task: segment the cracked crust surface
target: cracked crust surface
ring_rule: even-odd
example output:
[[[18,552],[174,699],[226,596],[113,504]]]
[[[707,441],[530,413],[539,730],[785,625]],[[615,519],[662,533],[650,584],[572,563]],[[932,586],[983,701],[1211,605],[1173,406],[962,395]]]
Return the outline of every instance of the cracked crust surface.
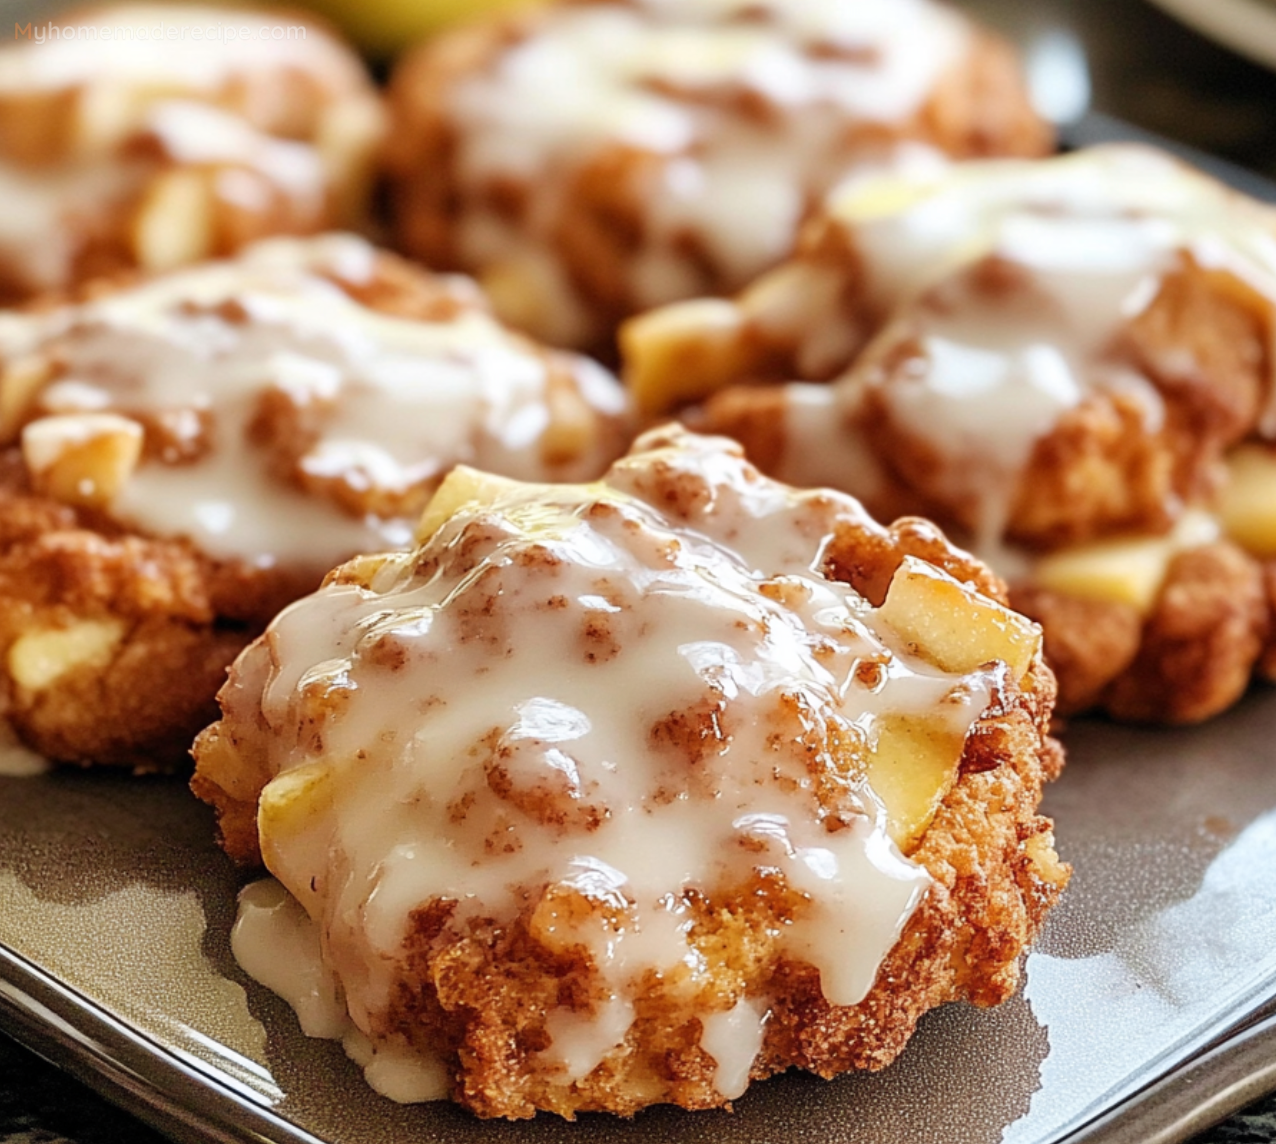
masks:
[[[1054,854],[1050,823],[1036,813],[1044,783],[1059,773],[1063,754],[1049,734],[1055,680],[1037,653],[1018,682],[1003,674],[991,702],[966,733],[952,785],[906,853],[929,874],[930,885],[858,1004],[831,1004],[815,967],[785,943],[784,932],[807,914],[811,899],[769,861],[726,886],[706,884],[684,894],[690,962],[662,975],[647,976],[632,997],[633,1018],[621,1042],[586,1074],[568,1082],[551,1058],[564,1009],[582,1020],[607,1006],[610,987],[574,927],[615,921],[616,899],[534,882],[518,890],[513,911],[484,915],[440,897],[411,904],[383,1005],[363,1014],[363,1032],[442,1058],[453,1098],[483,1117],[525,1118],[543,1109],[568,1117],[595,1109],[629,1116],[650,1104],[671,1102],[693,1110],[725,1105],[715,1058],[703,1045],[705,1024],[747,999],[770,1014],[749,1075],[756,1080],[796,1066],[830,1077],[849,1069],[882,1069],[902,1051],[920,1016],[934,1006],[962,998],[987,1007],[1008,999],[1019,982],[1021,958],[1069,876]],[[311,916],[328,918],[326,858],[303,842],[319,865],[290,869],[282,818],[258,819],[258,797],[278,773],[293,732],[285,727],[278,739],[261,718],[262,689],[273,659],[292,637],[280,630],[270,647],[260,642],[242,658],[222,696],[224,717],[200,738],[194,789],[219,809],[224,846],[243,862],[257,858],[259,837],[278,876],[301,885]],[[907,558],[924,560],[988,598],[1001,599],[1005,589],[986,567],[948,544],[932,524],[909,520],[887,529],[874,524],[849,497],[804,493],[803,536],[820,551],[827,583],[847,585],[878,607]],[[691,525],[730,511],[731,494],[715,484],[737,461],[717,460],[708,485],[679,462],[663,468],[640,455],[687,440],[675,433],[644,437],[630,460],[646,502]],[[543,799],[562,800],[547,788],[528,802],[527,774],[501,766],[453,810],[453,818],[476,815],[529,840],[529,816],[544,819]],[[509,638],[511,601],[539,599],[529,588],[554,569],[530,556],[499,574],[467,578],[471,595],[490,579],[465,630],[476,640]],[[692,718],[666,722],[646,749],[667,751],[670,781],[691,792],[720,747],[716,719],[731,727],[729,703],[710,725]],[[315,683],[294,715],[308,742],[357,741],[339,729],[359,691],[321,690]],[[468,551],[477,558],[501,531],[474,519],[468,530],[417,556],[423,582]],[[356,583],[387,592],[386,568],[372,560],[333,573],[325,593]],[[544,644],[536,670],[547,679],[574,642],[567,637]],[[322,803],[289,829],[334,837]],[[402,671],[404,660],[381,641],[375,655],[383,670]],[[817,813],[834,813],[836,784],[822,788]],[[338,858],[341,884],[349,886],[353,859]],[[451,672],[464,678],[464,648],[455,648]],[[822,745],[836,759],[851,746],[831,739]],[[439,697],[421,694],[415,706],[429,712]],[[612,631],[623,649],[633,624]],[[777,581],[769,591],[782,598],[795,590]],[[494,798],[501,813],[493,820],[481,809]],[[347,941],[336,914],[332,941]],[[537,860],[530,850],[520,859],[533,869]]]

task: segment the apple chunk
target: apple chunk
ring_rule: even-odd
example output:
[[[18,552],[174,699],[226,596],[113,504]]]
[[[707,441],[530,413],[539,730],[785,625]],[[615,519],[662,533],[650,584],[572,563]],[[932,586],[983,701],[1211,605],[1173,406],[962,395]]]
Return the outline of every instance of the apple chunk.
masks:
[[[65,627],[36,629],[23,633],[8,649],[7,663],[9,674],[18,686],[30,692],[46,691],[65,675],[79,668],[101,668],[107,666],[126,633],[126,625],[121,619],[107,618],[78,620]]]
[[[468,504],[490,504],[506,491],[525,490],[528,486],[520,482],[479,471],[464,465],[458,465],[451,471],[438,488],[425,508],[416,528],[416,540],[418,544],[425,542],[462,507]]]
[[[626,364],[626,383],[640,412],[647,415],[662,414],[706,397],[746,373],[749,364],[743,336],[744,315],[735,303],[721,299],[697,299],[665,306],[629,320],[620,331],[621,352]]]
[[[1228,459],[1227,480],[1220,494],[1218,507],[1223,529],[1228,536],[1253,555],[1264,559],[1276,557],[1276,453],[1262,446],[1251,445],[1238,448]]]
[[[912,651],[948,672],[968,673],[995,659],[1006,663],[1016,681],[1024,676],[1041,648],[1041,629],[1037,624],[980,594],[924,561],[906,556],[893,578],[878,615],[908,643]]]
[[[1101,541],[1062,550],[1038,560],[1031,577],[1037,585],[1063,594],[1091,600],[1128,604],[1145,616],[1151,613],[1174,557],[1181,552],[1213,542],[1219,537],[1219,525],[1213,518],[1203,513],[1189,513],[1183,518],[1171,533],[1160,537],[1142,537]]]
[[[23,431],[21,441],[23,457],[33,485],[38,492],[68,504],[96,508],[106,507],[116,497],[135,469],[141,457],[144,436],[142,426],[131,419],[108,413],[80,413],[45,417],[28,424]]]
[[[887,832],[905,855],[915,849],[942,802],[954,784],[964,748],[965,737],[937,718],[890,716],[880,719],[874,749],[865,765],[869,784],[887,809]]]
[[[330,761],[320,760],[281,773],[263,787],[258,804],[258,831],[261,854],[266,866],[308,910],[318,904],[319,896],[311,885],[309,872],[324,868],[324,855],[330,830],[336,783],[336,770]]]

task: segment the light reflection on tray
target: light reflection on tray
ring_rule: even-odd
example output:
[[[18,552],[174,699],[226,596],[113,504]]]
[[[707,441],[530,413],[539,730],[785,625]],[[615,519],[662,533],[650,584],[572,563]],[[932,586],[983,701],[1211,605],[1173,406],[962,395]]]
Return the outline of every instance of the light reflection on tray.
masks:
[[[1255,61],[1276,69],[1276,6],[1269,0],[1151,0],[1157,5],[1195,29]]]

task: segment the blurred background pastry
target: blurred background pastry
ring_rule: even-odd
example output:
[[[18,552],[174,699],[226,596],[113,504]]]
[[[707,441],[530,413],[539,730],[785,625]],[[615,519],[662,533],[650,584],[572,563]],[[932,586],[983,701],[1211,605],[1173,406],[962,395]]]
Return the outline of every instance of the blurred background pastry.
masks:
[[[158,270],[232,252],[258,237],[367,226],[372,169],[383,131],[381,103],[361,59],[319,21],[298,12],[141,3],[65,10],[35,38],[17,37],[0,50],[0,301],[10,303],[126,268]],[[80,24],[93,29],[93,37],[71,34]]]
[[[635,311],[680,298],[734,291],[790,252],[798,225],[828,189],[857,171],[900,165],[933,168],[947,156],[1036,155],[1049,149],[1053,134],[1029,105],[1016,58],[1008,46],[955,11],[927,0],[770,0],[766,4],[702,0],[560,3],[473,23],[436,37],[401,59],[392,75],[387,161],[395,242],[431,266],[475,273],[503,317],[550,342],[610,353],[615,323]]]

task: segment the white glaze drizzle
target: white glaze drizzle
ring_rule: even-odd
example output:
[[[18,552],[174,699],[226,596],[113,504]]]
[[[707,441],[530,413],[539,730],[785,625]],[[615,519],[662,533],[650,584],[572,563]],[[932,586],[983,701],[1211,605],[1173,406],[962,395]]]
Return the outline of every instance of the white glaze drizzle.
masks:
[[[386,1043],[375,1045],[352,1025],[342,997],[340,984],[323,960],[318,928],[292,896],[272,877],[247,885],[240,894],[236,921],[231,934],[231,951],[244,972],[287,1002],[296,1014],[303,1032],[310,1037],[341,1041],[348,1055],[361,1067],[370,1086],[387,1098],[406,1104],[447,1098],[447,1082],[440,1060]]]
[[[348,1030],[349,1020],[338,980],[322,962],[318,929],[294,898],[274,879],[263,879],[247,886],[240,892],[236,921],[231,933],[231,950],[238,964],[248,975],[284,999],[295,1012],[303,1032],[312,1038],[341,1039]]]
[[[714,1083],[718,1093],[732,1101],[744,1094],[749,1082],[751,1067],[763,1045],[767,1015],[766,1008],[747,998],[742,998],[732,1010],[713,1014],[704,1019],[700,1044],[714,1059],[716,1065]]]
[[[904,122],[918,110],[938,79],[966,50],[970,31],[961,17],[926,0],[773,0],[764,4],[722,3],[717,0],[644,0],[636,5],[598,4],[564,7],[500,57],[492,69],[461,84],[451,102],[460,137],[459,170],[469,186],[511,177],[526,183],[533,198],[521,227],[537,248],[546,244],[558,214],[564,174],[608,144],[627,145],[662,157],[652,184],[643,196],[648,233],[628,272],[639,305],[654,305],[703,292],[706,285],[678,245],[687,233],[698,236],[730,288],[737,288],[788,252],[806,208],[852,169],[914,164],[924,147],[865,142],[852,153],[844,140],[852,125]],[[477,266],[491,256],[491,218],[465,215],[459,237],[464,256]],[[741,106],[761,97],[773,111],[754,115]]]
[[[783,432],[787,441],[800,443],[800,447],[788,449],[783,455],[780,475],[787,481],[801,487],[826,486],[851,491],[859,497],[870,499],[879,495],[885,479],[874,454],[852,418],[848,417],[836,386],[794,382],[785,386],[783,413]]]
[[[885,386],[881,395],[891,416],[941,459],[951,493],[979,504],[974,547],[995,564],[1018,479],[1038,440],[1052,430],[1062,415],[1096,392],[1120,393],[1140,403],[1148,430],[1157,430],[1165,413],[1159,391],[1112,351],[1119,329],[1152,302],[1161,279],[1187,255],[1206,267],[1226,269],[1276,301],[1276,238],[1265,210],[1159,152],[1142,148],[1108,147],[1044,162],[998,161],[965,165],[948,175],[859,185],[830,201],[830,212],[846,229],[864,265],[864,284],[878,310],[896,316],[834,387],[831,437],[856,414],[882,355],[903,342],[916,344],[917,365]],[[836,482],[860,463],[841,454],[865,448],[843,435],[840,443],[804,444],[787,463],[801,468],[804,479]],[[978,268],[993,258],[1008,268],[1003,287],[980,286]],[[811,428],[798,394],[788,420],[803,432]],[[1263,431],[1276,431],[1276,385],[1274,390]]]
[[[446,1099],[448,1095],[448,1081],[443,1061],[431,1054],[384,1041],[373,1042],[352,1025],[341,1041],[347,1055],[360,1066],[369,1085],[382,1096],[401,1104],[428,1102]]]
[[[367,588],[339,582],[287,609],[239,663],[227,705],[227,720],[265,718],[267,767],[286,787],[267,786],[263,807],[304,775],[304,791],[260,820],[266,864],[320,925],[325,959],[342,982],[355,1025],[370,1033],[391,1001],[412,911],[437,898],[456,902],[454,918],[512,919],[527,889],[547,884],[593,903],[588,918],[556,921],[564,943],[585,945],[609,992],[591,1012],[553,1012],[546,1060],[571,1080],[585,1076],[626,1037],[636,985],[649,971],[703,981],[704,961],[688,937],[694,919],[683,891],[739,887],[758,864],[777,868],[810,902],[784,939],[790,954],[817,966],[825,994],[835,1005],[862,999],[930,880],[889,843],[882,808],[863,777],[824,762],[846,816],[837,830],[821,825],[807,754],[791,747],[803,726],[872,744],[880,714],[945,718],[963,736],[990,701],[993,675],[949,675],[912,657],[874,629],[872,608],[845,585],[829,582],[816,571],[838,498],[797,492],[757,476],[722,441],[682,436],[624,460],[597,486],[503,487],[493,505],[461,507],[417,553],[385,557]],[[725,1096],[737,1089],[755,1054],[766,1001],[739,1003],[708,1030]],[[675,524],[659,510],[668,472],[693,498],[689,520]],[[866,655],[888,663],[879,685],[864,686],[853,671]],[[724,1029],[742,1039],[735,1054],[722,1047]],[[698,731],[679,732],[709,702]]]
[[[321,571],[357,552],[400,546],[410,537],[411,520],[393,510],[394,498],[404,498],[404,513],[420,509],[412,490],[428,486],[461,460],[520,477],[547,479],[556,471],[542,459],[541,442],[549,421],[547,363],[472,302],[446,321],[407,320],[369,310],[325,276],[325,272],[359,277],[372,264],[373,248],[349,235],[309,240],[271,240],[234,260],[195,267],[73,307],[0,319],[0,355],[9,361],[37,352],[55,356],[60,371],[37,397],[38,412],[52,415],[112,409],[137,418],[166,416],[198,435],[202,419],[212,419],[212,448],[197,460],[146,459],[133,473],[109,507],[115,519],[156,536],[186,536],[211,555]],[[288,445],[286,427],[266,443],[249,431],[264,399],[279,397],[309,440],[296,458],[284,457],[288,480],[271,471]],[[579,359],[572,368],[583,397],[601,419],[618,415],[624,399],[604,370]],[[562,466],[562,476],[593,476],[608,462],[602,442]],[[391,497],[391,512],[378,517],[354,507],[368,491]]]

